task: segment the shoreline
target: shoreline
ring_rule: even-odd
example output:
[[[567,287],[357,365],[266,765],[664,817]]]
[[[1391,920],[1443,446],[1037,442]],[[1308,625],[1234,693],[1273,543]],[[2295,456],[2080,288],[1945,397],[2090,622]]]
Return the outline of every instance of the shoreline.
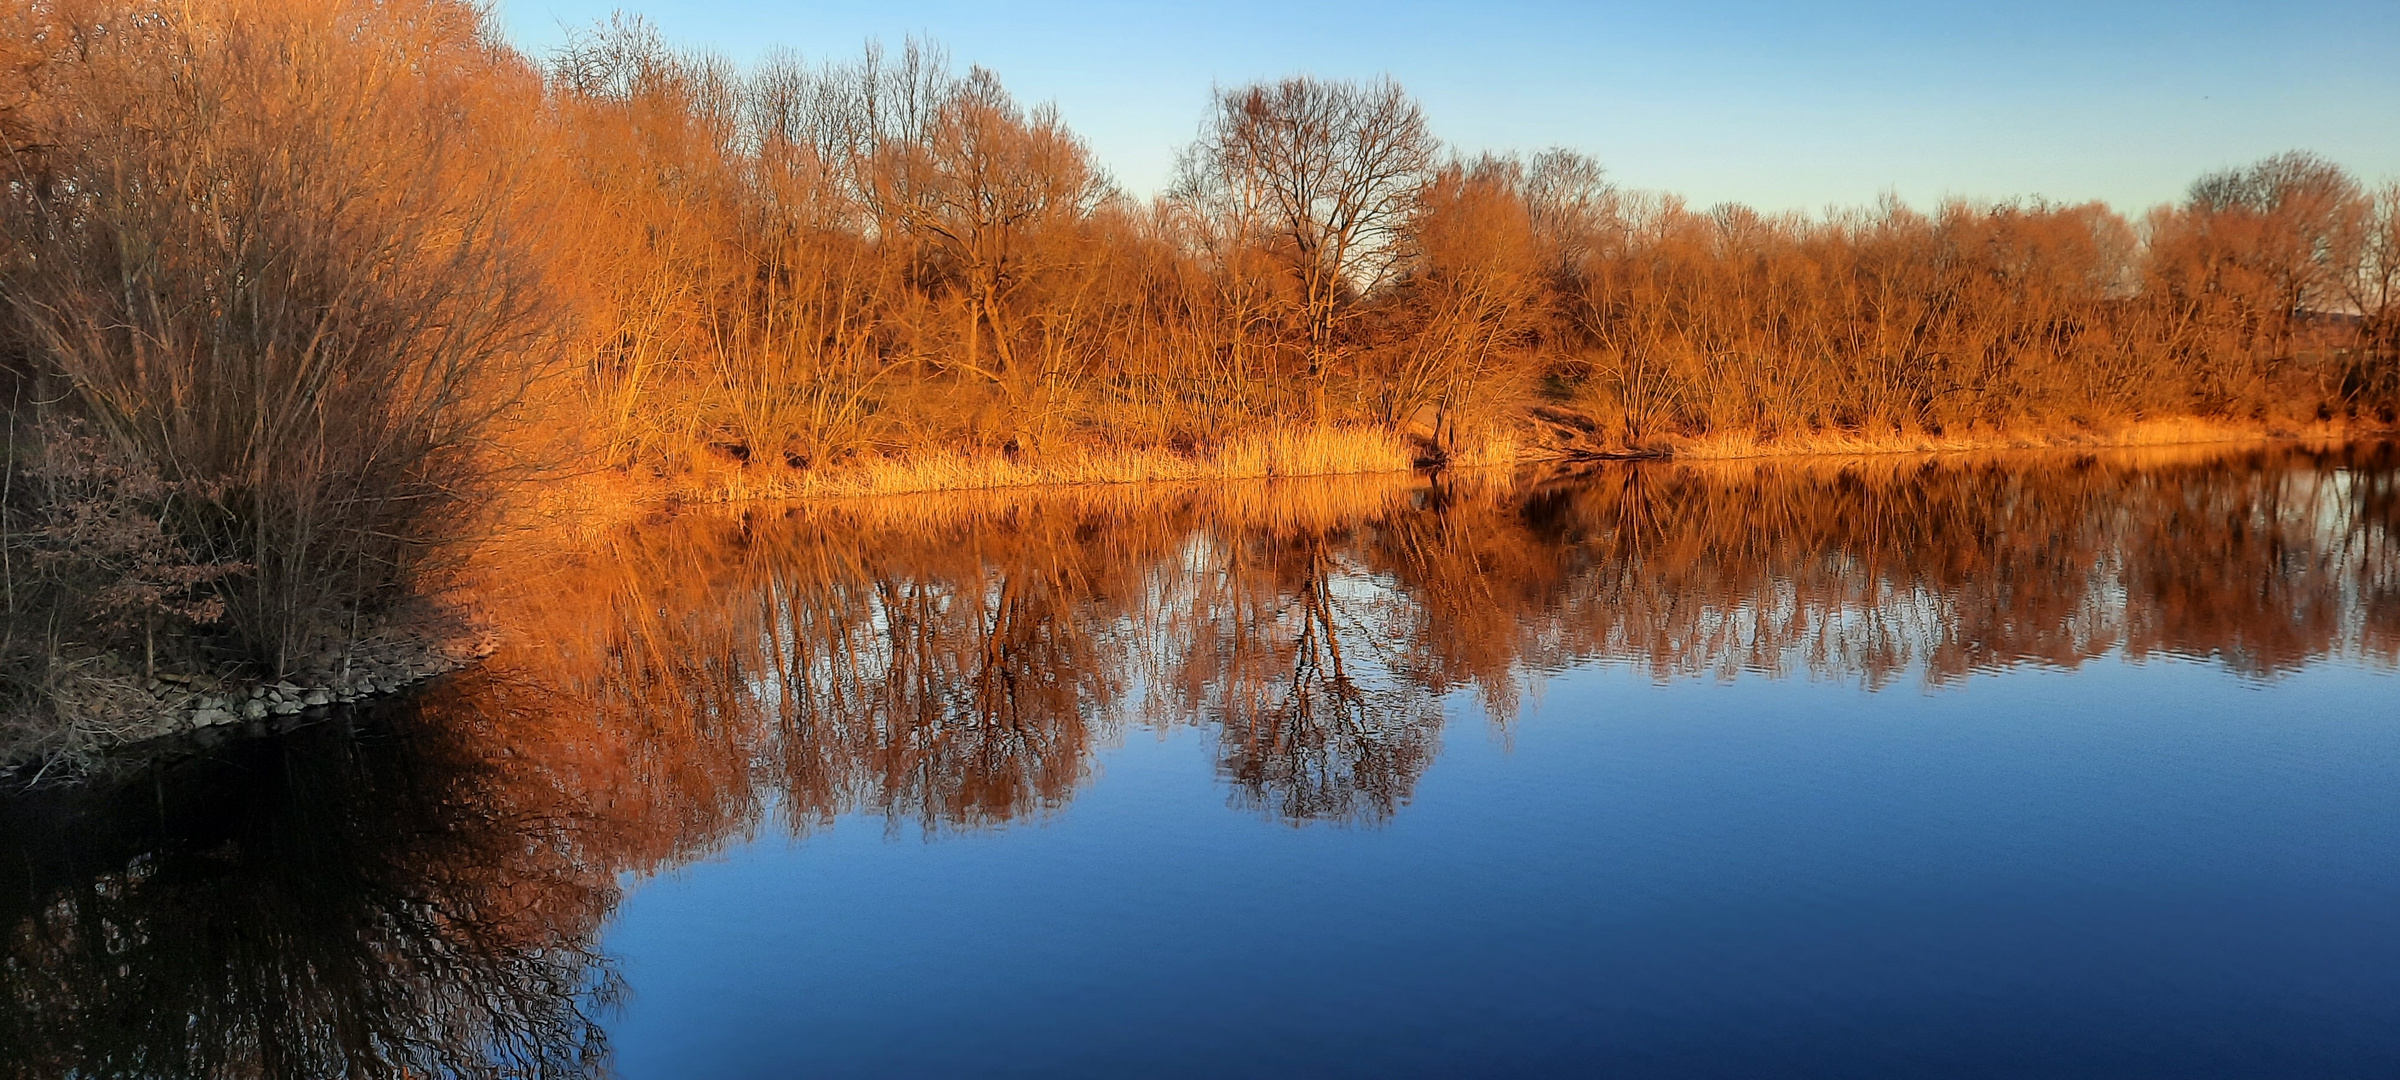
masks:
[[[2331,444],[2388,439],[2400,434],[2400,426],[2320,423],[2306,425],[2240,424],[2185,419],[2141,422],[2101,431],[2014,433],[1956,436],[1922,434],[1864,438],[1844,433],[1812,434],[1787,442],[1760,443],[1745,435],[1692,438],[1673,448],[1668,459],[1690,462],[1951,454],[2017,451],[2082,451],[2197,446],[2322,442]]]
[[[85,743],[14,756],[0,763],[0,790],[23,790],[37,787],[62,764],[61,779],[82,779],[141,761],[152,751],[171,752],[178,742],[195,738],[211,739],[233,731],[262,735],[326,719],[342,708],[399,699],[433,680],[475,667],[498,650],[499,631],[461,621],[452,626],[425,622],[379,630],[279,677],[245,677],[234,671],[162,672],[146,676],[130,671],[112,672],[101,679],[108,693],[85,710],[75,729]]]
[[[2154,448],[2356,442],[2400,438],[2400,426],[2343,424],[2279,425],[2170,420],[2145,422],[2107,430],[2035,434],[1858,436],[1850,433],[1818,433],[1763,443],[1745,434],[1681,437],[1638,449],[1600,450],[1536,448],[1511,439],[1495,440],[1449,461],[1423,461],[1399,434],[1365,429],[1323,429],[1254,437],[1239,455],[1193,456],[1168,448],[1107,451],[1037,462],[957,454],[884,461],[823,473],[775,476],[728,465],[676,477],[637,478],[610,469],[545,486],[521,515],[540,523],[564,517],[601,527],[677,506],[735,506],[952,493],[1042,490],[1269,479],[1294,479],[1622,463],[1683,464],[1795,461],[2016,452],[2112,451]]]

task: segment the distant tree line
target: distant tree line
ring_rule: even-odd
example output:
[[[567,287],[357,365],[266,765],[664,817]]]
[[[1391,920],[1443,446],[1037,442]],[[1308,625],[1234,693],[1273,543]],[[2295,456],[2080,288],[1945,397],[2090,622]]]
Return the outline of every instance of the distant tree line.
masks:
[[[1622,450],[1692,435],[2005,431],[2173,417],[2275,422],[2390,417],[2400,345],[2400,185],[2370,191],[2330,161],[2297,152],[2198,180],[2188,199],[2132,222],[2103,205],[2019,201],[1776,215],[1618,189],[1594,159],[1562,149],[1524,157],[1448,155],[1399,85],[1298,78],[1217,90],[1167,192],[1146,201],[1119,192],[1050,108],[1021,108],[984,69],[957,76],[934,48],[809,67],[785,55],[748,70],[669,49],[641,23],[618,22],[578,37],[550,64],[549,98],[568,145],[553,180],[585,246],[567,280],[601,284],[581,301],[577,353],[608,417],[607,450],[627,467],[710,453],[797,469],[930,447],[1201,446],[1237,430],[1296,422],[1376,425],[1421,436],[1434,457],[1481,438],[1525,435],[1535,407],[1574,416],[1586,444]]]

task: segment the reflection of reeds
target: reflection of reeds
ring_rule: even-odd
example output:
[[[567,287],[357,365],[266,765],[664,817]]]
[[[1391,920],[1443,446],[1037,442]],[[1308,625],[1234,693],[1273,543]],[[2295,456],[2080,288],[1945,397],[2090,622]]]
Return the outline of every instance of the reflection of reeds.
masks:
[[[926,492],[902,496],[865,496],[816,500],[779,507],[732,505],[715,510],[731,521],[763,512],[781,512],[819,523],[826,529],[940,529],[1007,519],[1034,508],[1045,514],[1100,521],[1161,516],[1205,521],[1238,529],[1328,529],[1391,511],[1426,484],[1414,473],[1376,473],[1113,485],[1079,485],[1002,495],[977,491]]]

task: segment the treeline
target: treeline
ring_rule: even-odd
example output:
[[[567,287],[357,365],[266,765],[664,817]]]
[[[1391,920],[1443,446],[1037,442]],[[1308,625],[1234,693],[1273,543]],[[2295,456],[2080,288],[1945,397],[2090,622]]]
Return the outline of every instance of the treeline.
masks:
[[[2400,186],[2369,190],[2332,163],[2298,152],[2198,181],[2188,199],[2132,222],[2106,207],[2029,201],[1777,216],[1623,190],[1580,153],[1463,157],[1446,151],[1399,85],[1293,78],[1194,94],[1204,116],[1168,190],[1148,200],[1121,191],[1059,116],[923,45],[817,65],[783,54],[748,68],[671,48],[640,21],[615,20],[538,59],[501,44],[480,8],[457,0],[33,0],[0,14],[0,375],[10,407],[7,509],[8,696],[133,701],[124,671],[91,656],[241,659],[268,675],[290,669],[420,588],[513,468],[609,470],[677,485],[776,491],[813,478],[932,458],[1035,463],[1146,455],[1294,471],[1257,445],[1298,432],[1367,463],[1642,452],[1708,439],[1776,441],[2092,429],[2170,417],[2270,425],[2390,420],[2400,392]]]
[[[2088,429],[2164,417],[2278,422],[2389,417],[2400,394],[2400,185],[2369,191],[2332,162],[2297,152],[2199,180],[2186,201],[2133,222],[2104,206],[2021,201],[1777,215],[1618,189],[1595,160],[1571,151],[1463,158],[1445,153],[1418,107],[1396,84],[1293,79],[1217,91],[1168,191],[1146,202],[1120,192],[1050,108],[1022,108],[986,70],[957,74],[929,47],[815,66],[781,55],[748,70],[669,49],[638,22],[591,30],[554,57],[546,86],[563,141],[563,194],[582,244],[567,279],[585,288],[580,359],[615,464],[653,467],[706,455],[791,470],[941,447],[1036,453],[1067,447],[1204,448],[1265,424],[1367,425],[1418,437],[1427,456],[1564,437],[1585,450],[1639,450],[1690,437]]]

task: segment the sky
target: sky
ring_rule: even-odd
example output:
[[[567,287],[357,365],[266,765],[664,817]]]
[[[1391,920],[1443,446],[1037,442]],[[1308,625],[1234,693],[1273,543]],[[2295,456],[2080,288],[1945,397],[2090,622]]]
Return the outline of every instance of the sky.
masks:
[[[1569,147],[1596,156],[1620,185],[1676,193],[1696,207],[1739,201],[1771,212],[1862,205],[1889,193],[1922,207],[1948,198],[2102,200],[2130,212],[2177,199],[2196,176],[2294,148],[2317,151],[2368,181],[2400,178],[2400,3],[2031,2],[2019,3],[1465,3],[1224,0],[1203,4],[646,0],[497,0],[502,23],[518,46],[540,57],[617,10],[646,17],[673,43],[751,62],[780,45],[812,61],[852,58],[872,39],[895,47],[912,35],[943,45],[958,65],[991,68],[1022,103],[1052,101],[1125,191],[1147,196],[1168,184],[1176,153],[1196,132],[1212,88],[1296,74],[1336,78],[1394,77],[1421,102],[1437,135],[1461,154]]]

